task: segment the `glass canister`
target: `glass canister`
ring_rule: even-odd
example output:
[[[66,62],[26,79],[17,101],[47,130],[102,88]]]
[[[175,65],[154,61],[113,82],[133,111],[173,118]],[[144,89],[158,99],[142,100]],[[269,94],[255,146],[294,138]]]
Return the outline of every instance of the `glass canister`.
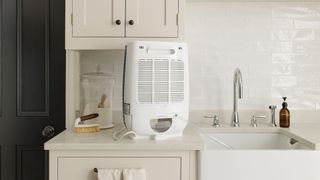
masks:
[[[99,115],[97,118],[84,123],[95,123],[100,124],[101,129],[109,128],[113,127],[112,114],[112,103],[113,95],[115,80],[112,75],[105,73],[101,72],[100,66],[98,64],[95,72],[85,73],[81,76],[81,92],[82,96],[81,100],[82,114],[85,115],[94,113],[98,113]]]

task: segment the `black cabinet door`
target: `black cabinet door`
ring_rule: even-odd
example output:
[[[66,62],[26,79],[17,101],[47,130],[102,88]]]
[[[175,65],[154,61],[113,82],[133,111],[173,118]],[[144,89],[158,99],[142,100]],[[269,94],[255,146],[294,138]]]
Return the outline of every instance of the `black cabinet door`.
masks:
[[[47,153],[43,149],[43,143],[65,129],[65,61],[64,38],[64,0],[0,0],[0,65],[0,159],[1,163],[0,170],[0,176],[1,180],[43,180],[47,179]]]

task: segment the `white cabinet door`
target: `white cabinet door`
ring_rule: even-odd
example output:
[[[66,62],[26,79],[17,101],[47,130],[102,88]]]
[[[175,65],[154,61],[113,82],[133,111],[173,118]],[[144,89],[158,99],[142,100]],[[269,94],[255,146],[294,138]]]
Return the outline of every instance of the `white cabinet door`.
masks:
[[[72,8],[73,14],[72,31],[73,37],[124,37],[125,25],[125,0],[73,0]]]
[[[179,12],[179,0],[128,0],[126,6],[126,37],[178,37],[178,18],[177,16]]]

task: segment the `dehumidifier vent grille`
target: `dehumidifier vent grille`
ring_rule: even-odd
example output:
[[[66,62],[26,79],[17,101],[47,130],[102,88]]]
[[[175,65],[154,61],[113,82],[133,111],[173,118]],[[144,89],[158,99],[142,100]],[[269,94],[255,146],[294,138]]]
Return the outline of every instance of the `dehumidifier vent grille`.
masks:
[[[184,64],[182,60],[172,59],[139,59],[137,69],[138,73],[137,83],[138,91],[138,103],[147,104],[167,104],[175,102],[180,102],[184,101]]]

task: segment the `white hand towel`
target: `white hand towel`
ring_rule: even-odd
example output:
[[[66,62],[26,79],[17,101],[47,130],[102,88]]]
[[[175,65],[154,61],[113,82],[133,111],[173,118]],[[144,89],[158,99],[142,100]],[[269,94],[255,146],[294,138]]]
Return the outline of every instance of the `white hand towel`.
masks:
[[[122,170],[120,169],[98,169],[98,175],[97,173],[98,179],[99,180],[121,180],[121,176]]]
[[[123,180],[146,180],[146,170],[141,168],[132,168],[128,169],[123,169]]]

